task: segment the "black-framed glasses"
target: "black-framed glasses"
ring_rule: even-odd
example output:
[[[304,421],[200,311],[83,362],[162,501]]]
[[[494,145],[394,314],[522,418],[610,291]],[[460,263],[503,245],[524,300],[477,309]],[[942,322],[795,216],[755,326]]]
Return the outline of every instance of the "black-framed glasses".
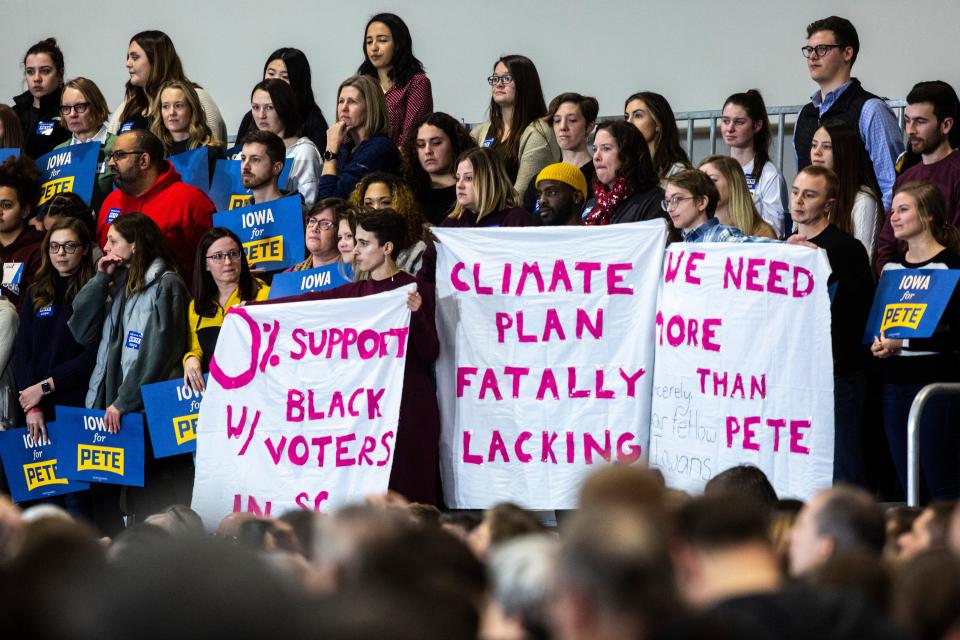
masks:
[[[82,102],[72,105],[61,105],[60,110],[61,114],[65,116],[69,114],[71,110],[76,112],[78,114],[83,114],[89,109],[90,103],[86,102]]]
[[[223,263],[228,258],[233,262],[239,261],[241,255],[240,251],[235,249],[227,252],[219,252],[207,255],[206,259],[214,261],[216,263]]]
[[[317,218],[308,218],[306,221],[306,225],[308,229],[318,227],[322,230],[326,231],[332,229],[334,225],[334,223],[330,221]]]
[[[805,46],[800,49],[805,58],[810,58],[813,53],[816,53],[817,58],[822,58],[828,53],[830,49],[837,48],[843,48],[847,45],[835,44],[820,44],[813,46]]]
[[[501,84],[505,85],[510,83],[514,80],[513,76],[509,74],[506,74],[501,76],[496,75],[492,75],[487,78],[488,84],[492,86],[497,84]]]
[[[697,199],[693,196],[682,197],[680,196],[676,195],[669,199],[665,199],[661,201],[661,207],[665,212],[677,207],[680,202],[687,200]]]
[[[140,150],[122,151],[118,150],[114,150],[110,155],[110,159],[118,162],[127,156],[132,155],[139,155],[147,152],[146,151]]]
[[[58,254],[61,249],[67,254],[70,255],[75,254],[77,250],[83,246],[81,243],[75,242],[68,242],[62,243],[51,241],[49,244],[49,253],[54,254]]]

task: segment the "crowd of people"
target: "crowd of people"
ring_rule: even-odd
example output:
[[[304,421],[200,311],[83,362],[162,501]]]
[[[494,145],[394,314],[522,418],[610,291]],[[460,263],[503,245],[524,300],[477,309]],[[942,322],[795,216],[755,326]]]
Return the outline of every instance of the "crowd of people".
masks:
[[[226,125],[212,96],[187,76],[170,36],[160,31],[141,31],[128,41],[126,90],[113,112],[93,79],[66,75],[65,56],[52,37],[29,47],[22,62],[27,90],[0,108],[0,147],[20,151],[0,164],[0,258],[6,267],[0,302],[0,424],[45,440],[57,404],[103,410],[106,430],[119,431],[123,415],[143,411],[141,385],[177,378],[201,393],[225,313],[238,304],[266,304],[272,277],[247,260],[240,237],[211,223],[215,207],[205,190],[186,184],[168,158],[205,147],[211,170],[220,159],[236,159],[254,205],[296,195],[303,205],[305,253],[293,271],[335,265],[352,283],[283,301],[366,296],[413,283],[411,334],[389,497],[322,517],[303,512],[272,519],[234,513],[217,533],[235,546],[202,540],[203,526],[188,508],[194,476],[191,456],[155,458],[148,446],[143,489],[101,484],[36,505],[0,504],[0,561],[9,592],[6,613],[36,636],[64,633],[38,602],[74,612],[78,634],[192,633],[223,622],[237,634],[289,632],[293,638],[314,624],[333,637],[536,637],[898,637],[888,613],[915,637],[942,637],[960,631],[960,573],[949,501],[960,497],[960,401],[935,397],[921,419],[921,511],[883,511],[865,488],[903,495],[907,480],[906,424],[911,401],[928,382],[960,381],[960,293],[954,292],[932,338],[861,340],[879,276],[898,269],[960,269],[960,128],[960,98],[946,81],[919,81],[906,96],[903,132],[889,107],[851,75],[861,44],[851,22],[835,15],[809,24],[802,52],[816,90],[793,127],[798,172],[790,187],[769,154],[772,130],[759,90],[736,91],[724,102],[718,128],[729,153],[693,161],[684,149],[669,100],[654,91],[632,92],[623,103],[623,119],[601,120],[597,99],[568,90],[547,101],[533,60],[506,54],[491,64],[489,118],[469,132],[456,116],[434,110],[431,85],[404,20],[386,12],[370,18],[363,33],[363,63],[338,87],[331,125],[314,97],[309,62],[301,50],[284,46],[268,56],[230,150]],[[830,266],[837,486],[804,506],[761,491],[756,500],[681,497],[643,469],[602,470],[584,485],[580,513],[563,518],[559,540],[519,507],[501,504],[481,517],[444,512],[437,477],[440,424],[432,370],[440,349],[433,315],[437,252],[430,228],[614,224],[664,219],[671,242],[786,242],[825,250]],[[41,203],[37,156],[93,140],[101,145],[91,201],[68,192]],[[876,479],[864,434],[881,430],[887,435],[889,479]],[[714,479],[742,497],[767,482],[743,468]],[[194,594],[204,605],[178,618],[163,604],[169,589]],[[211,581],[201,568],[228,561],[235,579]],[[170,570],[150,586],[134,579],[149,565]],[[305,613],[297,604],[309,600],[330,619]]]

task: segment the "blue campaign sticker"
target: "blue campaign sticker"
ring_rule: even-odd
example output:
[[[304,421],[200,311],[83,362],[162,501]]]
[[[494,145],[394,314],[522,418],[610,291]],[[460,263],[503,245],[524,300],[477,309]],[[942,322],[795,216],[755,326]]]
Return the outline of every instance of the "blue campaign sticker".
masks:
[[[41,175],[41,189],[38,204],[41,211],[45,208],[45,204],[57,193],[71,192],[76,193],[89,205],[95,181],[101,143],[94,141],[60,148],[37,158],[36,163]]]
[[[489,148],[493,146],[495,142],[495,138],[491,137],[484,139],[482,146],[486,148]]]
[[[252,191],[243,186],[241,171],[241,160],[216,160],[214,175],[211,181],[208,195],[213,202],[218,212],[227,211],[248,206],[252,197]],[[282,190],[287,183],[292,165],[292,160],[288,158],[278,179],[278,184]]]
[[[21,151],[19,148],[0,148],[0,163],[4,162],[8,158],[12,157],[17,159],[20,155]]]
[[[146,420],[154,455],[158,458],[194,452],[196,448],[196,426],[203,393],[196,393],[188,386],[184,386],[182,378],[141,386],[141,392],[144,403]]]
[[[125,343],[125,347],[132,349],[139,350],[141,345],[142,339],[142,333],[130,330],[128,333]]]
[[[50,440],[36,441],[30,436],[26,427],[0,432],[0,454],[10,490],[10,494],[14,502],[23,502],[86,490],[89,486],[87,483],[68,479],[64,474],[60,457],[61,453],[55,441]],[[56,423],[51,423],[46,426],[50,429]]]
[[[35,131],[37,135],[49,136],[53,133],[55,125],[54,121],[38,121]]]
[[[19,286],[23,273],[23,262],[7,262],[2,264],[2,285],[9,288],[12,286]]]
[[[42,317],[52,317],[54,309],[52,304],[40,308],[35,311],[35,317],[41,318]]]
[[[233,231],[240,237],[248,262],[255,264],[257,268],[267,271],[277,271],[293,266],[303,260],[305,251],[304,234],[304,225],[299,195],[292,195],[262,204],[258,204],[231,211],[220,212],[213,215],[213,226],[225,227]]]
[[[312,269],[276,274],[273,279],[267,298],[271,300],[309,292],[326,290],[336,288],[353,280],[353,270],[351,266],[343,263],[337,263]]]
[[[108,433],[104,425],[104,411],[61,406],[55,406],[57,420],[48,427],[51,440],[58,446],[59,470],[69,479],[90,482],[98,482],[142,487],[144,480],[144,437],[143,414],[135,413],[122,415],[120,428],[117,434]]]
[[[118,134],[124,133],[129,131],[133,129],[135,122],[133,121],[127,121],[122,123],[119,129]]]
[[[870,342],[883,331],[886,338],[906,339],[930,337],[934,332],[960,278],[960,270],[934,269],[888,269],[882,273],[868,319],[863,339],[866,344]]]
[[[120,208],[113,207],[109,209],[106,219],[106,223],[110,224],[119,216],[121,212]]]
[[[201,147],[174,155],[167,158],[180,175],[183,182],[191,185],[207,193],[210,188],[210,182],[208,157],[208,151],[206,147]]]

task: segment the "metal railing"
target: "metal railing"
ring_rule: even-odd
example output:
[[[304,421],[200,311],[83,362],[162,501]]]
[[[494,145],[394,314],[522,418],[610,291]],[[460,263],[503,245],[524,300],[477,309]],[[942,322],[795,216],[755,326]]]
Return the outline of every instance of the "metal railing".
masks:
[[[923,387],[913,400],[908,416],[907,435],[907,494],[908,506],[915,507],[919,506],[919,468],[920,464],[919,453],[920,419],[925,408],[931,397],[938,395],[960,395],[960,383],[934,383]]]

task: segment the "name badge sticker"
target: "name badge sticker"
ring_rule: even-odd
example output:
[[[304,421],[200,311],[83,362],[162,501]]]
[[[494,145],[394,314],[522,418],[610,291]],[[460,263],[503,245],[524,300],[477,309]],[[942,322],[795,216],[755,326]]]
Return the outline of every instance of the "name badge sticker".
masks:
[[[110,208],[107,215],[106,220],[106,224],[110,224],[119,216],[121,211],[120,208]]]
[[[125,344],[126,348],[130,348],[132,349],[139,350],[141,345],[142,339],[142,334],[138,332],[134,331],[130,331],[127,336]]]
[[[42,307],[35,312],[35,317],[51,317],[53,314],[53,304]]]
[[[49,136],[52,135],[55,123],[52,121],[41,121],[37,123],[36,131],[35,129],[37,135]]]

